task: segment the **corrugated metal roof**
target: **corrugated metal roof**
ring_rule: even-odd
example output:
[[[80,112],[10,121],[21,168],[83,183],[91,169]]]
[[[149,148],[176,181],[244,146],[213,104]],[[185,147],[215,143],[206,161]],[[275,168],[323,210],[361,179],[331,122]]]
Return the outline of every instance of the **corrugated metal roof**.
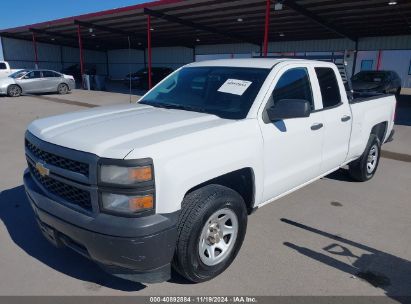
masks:
[[[32,31],[36,31],[37,41],[72,46],[77,46],[77,29],[76,20],[93,24],[81,27],[85,48],[116,49],[128,47],[127,37],[124,33],[130,35],[133,48],[143,48],[146,43],[146,9],[165,15],[183,22],[171,22],[162,18],[152,17],[152,36],[153,46],[184,46],[188,47],[213,44],[228,44],[242,42],[259,46],[263,40],[266,0],[161,0],[143,4],[29,25],[0,31],[2,36],[28,40],[32,40]],[[375,36],[411,35],[411,1],[398,0],[396,5],[388,5],[388,0],[303,0],[297,1],[283,0],[284,5],[282,10],[276,10],[272,4],[269,39],[278,50],[276,43],[282,43],[286,41],[336,39],[344,38],[340,45],[347,45],[347,37],[351,38]],[[117,31],[113,32],[104,29],[104,27]],[[315,42],[310,49],[316,50]],[[92,34],[88,28],[93,28]]]

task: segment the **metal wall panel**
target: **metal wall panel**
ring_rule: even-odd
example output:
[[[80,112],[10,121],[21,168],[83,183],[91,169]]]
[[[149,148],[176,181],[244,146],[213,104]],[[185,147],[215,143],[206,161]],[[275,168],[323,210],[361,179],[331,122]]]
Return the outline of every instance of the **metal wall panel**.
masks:
[[[311,51],[311,52],[334,51],[342,51],[348,49],[355,49],[355,42],[348,39],[330,39],[326,40],[316,40],[294,41],[284,41],[270,42],[268,48],[269,52],[306,52]]]
[[[215,54],[247,54],[247,53],[251,54],[254,52],[260,52],[260,47],[257,45],[255,45],[247,43],[238,43],[236,44],[231,44],[209,45],[202,45],[196,46],[196,54],[198,55]]]
[[[129,54],[129,49],[121,49],[119,50],[112,50],[108,52],[109,70],[109,76],[113,79],[123,79],[129,72],[135,72],[144,67],[144,52],[140,50],[131,49]],[[182,47],[161,47],[152,49],[152,67],[169,67],[175,69],[193,61],[193,49]]]
[[[129,49],[121,49],[115,50],[108,51],[109,73],[109,77],[113,79],[122,79],[131,72],[135,72],[143,68],[144,68],[144,51],[140,50],[133,49],[127,50]]]
[[[27,41],[7,38],[3,38],[5,59],[4,60],[8,61],[13,69],[26,68],[35,68],[35,58],[33,45],[31,41]],[[40,68],[51,69],[59,71],[62,69],[60,53],[60,48],[59,46],[42,43],[37,43],[39,66]]]
[[[67,47],[63,46],[62,49],[62,54],[64,65],[67,66],[67,63],[71,63],[68,65],[70,65],[81,62],[80,61],[79,56],[79,49],[77,48]]]
[[[4,59],[3,54],[2,39],[4,38],[0,37],[0,61],[3,61]]]
[[[188,48],[184,47],[161,47],[157,48],[152,48],[152,62],[153,66],[160,67],[168,67],[176,69],[186,64],[194,61],[193,49]]]
[[[372,37],[367,37],[359,39],[359,50],[378,50],[382,49],[387,50],[402,50],[411,49],[411,35],[406,35],[402,36],[394,36]]]
[[[29,61],[34,62],[34,53],[33,46],[32,42],[28,41],[8,38],[3,38],[3,46],[4,56],[6,61]]]
[[[102,51],[97,51],[84,49],[83,53],[84,57],[84,62],[87,66],[87,64],[92,64],[96,66],[98,76],[99,75],[107,75],[106,53]],[[62,47],[62,53],[63,63],[64,69],[75,64],[80,64],[80,53],[78,48],[66,47]]]

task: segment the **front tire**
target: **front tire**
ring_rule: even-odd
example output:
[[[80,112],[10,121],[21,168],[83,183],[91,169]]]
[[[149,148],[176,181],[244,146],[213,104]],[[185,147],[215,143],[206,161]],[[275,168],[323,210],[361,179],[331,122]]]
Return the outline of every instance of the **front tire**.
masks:
[[[69,90],[68,86],[65,84],[59,84],[58,89],[58,94],[63,95],[68,94]]]
[[[183,201],[178,227],[178,236],[175,254],[173,264],[174,269],[187,279],[196,283],[207,281],[217,276],[230,266],[241,247],[245,236],[247,223],[247,211],[243,198],[235,191],[229,188],[219,185],[207,185],[188,194]]]
[[[362,182],[369,180],[373,177],[378,167],[381,151],[381,144],[379,139],[375,134],[371,134],[365,150],[361,157],[349,164],[349,171],[350,175],[354,180]]]
[[[7,90],[7,95],[10,97],[17,97],[21,96],[22,92],[21,88],[17,85],[10,85]]]

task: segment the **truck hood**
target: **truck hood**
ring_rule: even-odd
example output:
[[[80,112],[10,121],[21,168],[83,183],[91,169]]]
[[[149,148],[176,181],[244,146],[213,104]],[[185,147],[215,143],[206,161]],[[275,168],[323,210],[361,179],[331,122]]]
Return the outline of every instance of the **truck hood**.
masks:
[[[92,153],[101,157],[122,159],[134,149],[140,148],[206,129],[219,126],[231,122],[213,115],[180,110],[157,108],[145,105],[133,104],[118,106],[102,107],[45,118],[34,121],[29,125],[28,130],[35,136],[47,142],[77,150]]]

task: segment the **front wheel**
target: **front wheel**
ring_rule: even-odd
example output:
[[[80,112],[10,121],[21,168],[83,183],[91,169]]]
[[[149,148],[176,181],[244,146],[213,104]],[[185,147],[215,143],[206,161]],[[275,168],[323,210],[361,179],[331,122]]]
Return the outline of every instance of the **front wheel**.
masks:
[[[381,144],[379,139],[375,134],[371,134],[365,150],[361,157],[349,164],[349,172],[351,176],[354,180],[361,181],[366,181],[371,179],[374,175],[377,169],[379,163],[381,148]]]
[[[10,97],[19,97],[22,93],[22,92],[21,88],[17,85],[10,85],[7,90],[7,95]]]
[[[58,92],[60,95],[64,95],[68,93],[69,91],[69,89],[67,85],[65,84],[59,84],[58,88]]]
[[[183,202],[178,227],[178,237],[173,266],[179,273],[187,279],[193,282],[203,282],[212,279],[224,271],[232,263],[241,247],[246,232],[247,220],[247,212],[243,198],[238,193],[231,189],[220,185],[208,185],[204,187],[196,190],[186,196]]]

